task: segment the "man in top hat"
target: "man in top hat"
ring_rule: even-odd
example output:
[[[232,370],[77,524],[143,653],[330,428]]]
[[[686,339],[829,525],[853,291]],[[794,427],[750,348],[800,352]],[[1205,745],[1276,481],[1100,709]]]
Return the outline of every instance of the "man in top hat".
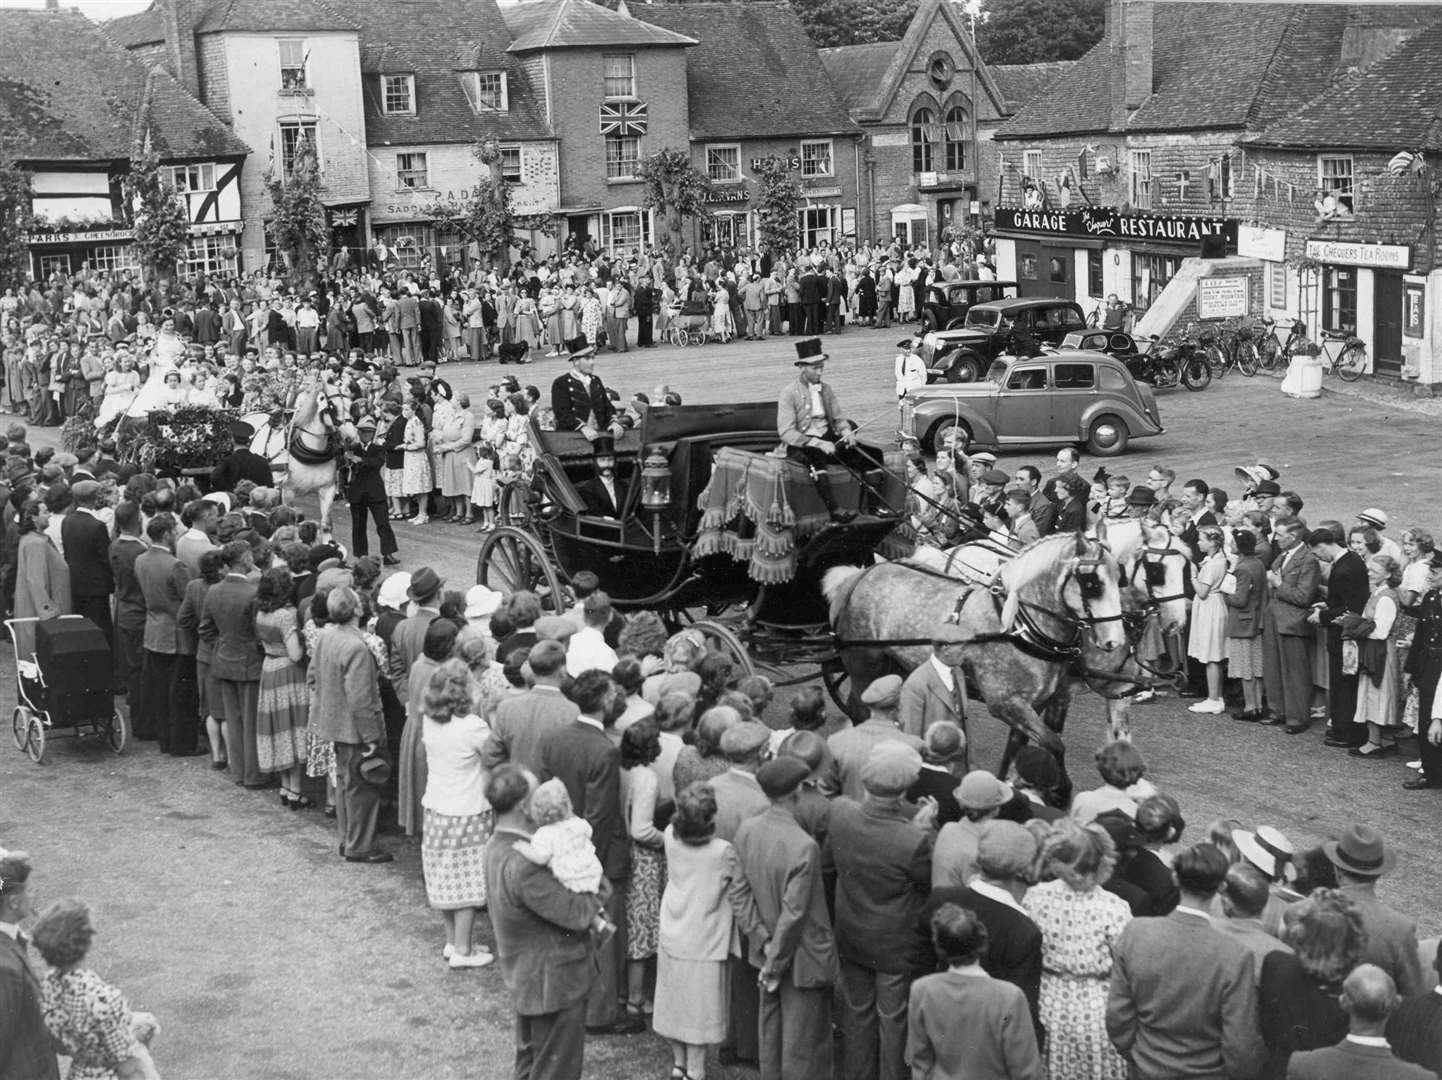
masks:
[[[1395,865],[1395,854],[1376,830],[1364,825],[1353,824],[1338,839],[1323,844],[1324,852],[1335,868],[1340,892],[1354,904],[1361,919],[1366,941],[1362,956],[1363,961],[1379,966],[1392,977],[1403,996],[1412,996],[1423,991],[1415,921],[1382,902],[1376,895],[1377,880]]]
[[[210,479],[212,491],[231,492],[241,480],[249,480],[257,486],[271,486],[275,481],[269,462],[249,449],[249,444],[255,433],[253,428],[243,421],[237,420],[229,427],[233,446],[226,456],[212,471]]]
[[[932,629],[932,656],[912,670],[903,683],[899,701],[899,728],[904,732],[921,738],[934,723],[948,720],[965,731],[966,711],[965,679],[960,670],[962,658],[960,646],[967,638],[955,621],[941,620]]]
[[[366,517],[368,512],[375,524],[385,565],[399,564],[397,542],[390,522],[382,469],[385,465],[386,450],[383,445],[375,441],[376,423],[372,416],[362,416],[356,425],[359,443],[346,449],[345,460],[350,466],[350,481],[346,492],[352,519],[352,550],[357,558],[368,555],[369,545]]]
[[[763,1080],[831,1080],[833,1069],[831,1026],[832,989],[841,973],[826,903],[819,844],[800,827],[794,812],[811,769],[797,757],[782,756],[761,766],[755,777],[769,804],[763,812],[742,822],[732,840],[754,899],[760,924],[750,943],[750,955],[758,971],[762,994],[760,1004],[760,1073]]]
[[[848,521],[855,517],[855,511],[839,508],[835,502],[826,468],[830,463],[839,463],[854,472],[866,469],[867,463],[857,449],[854,424],[843,417],[839,403],[831,387],[823,382],[824,365],[828,357],[822,350],[821,339],[812,337],[796,343],[798,378],[783,390],[778,401],[778,431],[789,459],[809,466],[817,491],[834,521]]]
[[[919,737],[900,730],[898,726],[901,691],[904,684],[900,676],[892,674],[876,679],[861,693],[861,701],[869,708],[869,717],[861,723],[834,733],[827,739],[832,758],[826,785],[827,790],[859,801],[865,793],[861,775],[873,748],[883,742],[900,742],[912,748],[918,756],[918,771],[923,743]]]
[[[579,485],[578,493],[585,502],[587,514],[617,519],[624,493],[618,491],[615,474],[616,459],[614,438],[610,433],[597,434],[592,440],[592,451],[596,475]]]
[[[586,343],[583,336],[568,344],[571,368],[553,381],[551,392],[551,403],[557,431],[579,430],[587,439],[593,440],[608,428],[613,436],[620,437],[624,426],[600,377],[594,374],[595,360],[595,347]]]

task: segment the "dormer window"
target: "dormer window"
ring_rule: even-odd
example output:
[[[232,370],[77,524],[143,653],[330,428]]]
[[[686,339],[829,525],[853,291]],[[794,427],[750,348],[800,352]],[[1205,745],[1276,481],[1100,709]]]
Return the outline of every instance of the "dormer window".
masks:
[[[508,81],[506,72],[473,72],[462,75],[462,83],[468,100],[475,113],[508,112]]]
[[[412,115],[416,112],[415,103],[415,87],[414,76],[409,74],[381,75],[381,102],[383,115]]]

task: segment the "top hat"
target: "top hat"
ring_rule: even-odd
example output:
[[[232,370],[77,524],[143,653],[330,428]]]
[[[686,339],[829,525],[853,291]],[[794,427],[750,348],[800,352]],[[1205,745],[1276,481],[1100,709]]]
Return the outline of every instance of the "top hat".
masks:
[[[594,355],[596,351],[595,345],[589,344],[585,335],[581,334],[565,343],[566,352],[564,358],[570,360]]]
[[[1338,868],[1358,876],[1377,877],[1389,871],[1395,863],[1395,852],[1388,850],[1380,834],[1368,826],[1355,824],[1348,827],[1339,840],[1326,842],[1322,847],[1328,859]]]
[[[613,436],[607,433],[597,434],[591,443],[592,457],[615,457],[615,441]]]
[[[798,341],[795,345],[797,358],[794,362],[795,366],[808,366],[823,363],[828,359],[827,354],[823,351],[822,342],[819,336]]]

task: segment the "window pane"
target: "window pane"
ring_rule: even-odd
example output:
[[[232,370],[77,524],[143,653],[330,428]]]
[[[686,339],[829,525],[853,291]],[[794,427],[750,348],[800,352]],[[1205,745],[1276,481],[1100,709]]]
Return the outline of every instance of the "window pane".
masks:
[[[934,156],[931,136],[935,122],[935,114],[929,109],[923,108],[916,111],[911,121],[911,135],[913,154],[913,172],[928,172],[933,171]]]
[[[1024,151],[1023,156],[1023,171],[1026,176],[1036,178],[1040,176],[1042,169],[1042,151]]]
[[[510,183],[520,183],[522,178],[521,150],[519,146],[502,146],[500,150],[501,175],[503,180]]]
[[[416,190],[428,186],[427,154],[421,153],[406,153],[397,155],[397,167],[398,187]]]
[[[1285,264],[1277,263],[1268,263],[1269,299],[1269,306],[1274,309],[1284,310],[1286,306],[1286,276],[1287,272]]]
[[[605,97],[635,97],[634,74],[634,57],[630,54],[605,54],[603,58],[604,91]]]
[[[304,41],[299,40],[281,40],[279,44],[282,90],[304,89],[307,84],[304,67],[305,59]]]
[[[606,139],[606,179],[624,179],[633,177],[639,164],[639,139],[633,136],[623,137],[610,135]]]
[[[383,111],[387,113],[407,113],[412,111],[411,77],[407,75],[383,75]]]
[[[958,106],[954,106],[946,112],[944,130],[946,166],[946,171],[960,171],[966,168],[966,141],[969,129],[969,123],[965,110]]]
[[[477,107],[482,109],[501,110],[504,105],[504,73],[492,72],[476,74],[476,101]]]
[[[312,122],[303,123],[293,122],[281,123],[282,170],[288,173],[294,170],[297,150],[303,138],[313,152],[316,151],[316,125]]]
[[[1351,213],[1354,207],[1353,170],[1353,159],[1349,156],[1324,156],[1319,159],[1320,187],[1325,195],[1331,195],[1336,201],[1340,210]]]
[[[614,253],[618,253],[643,246],[648,242],[648,219],[644,213],[637,211],[616,211],[605,216],[604,242]]]
[[[706,162],[708,178],[714,182],[725,183],[734,182],[740,180],[739,147],[706,147]]]
[[[1094,366],[1089,364],[1057,364],[1054,369],[1054,386],[1058,389],[1091,389],[1094,384]]]
[[[820,141],[802,142],[801,147],[802,166],[801,171],[803,176],[832,176],[831,144],[830,140]]]
[[[116,246],[100,246],[92,249],[89,260],[92,267],[99,271],[111,271],[134,270],[140,267],[132,245]]]

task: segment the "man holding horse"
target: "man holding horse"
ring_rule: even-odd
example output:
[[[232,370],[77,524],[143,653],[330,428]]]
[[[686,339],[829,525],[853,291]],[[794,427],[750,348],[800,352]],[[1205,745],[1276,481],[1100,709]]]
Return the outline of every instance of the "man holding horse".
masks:
[[[375,442],[376,422],[368,415],[357,422],[358,443],[346,449],[345,459],[350,467],[350,480],[347,491],[352,517],[352,551],[357,558],[368,555],[369,545],[366,517],[368,512],[375,524],[385,566],[398,565],[400,561],[397,555],[398,545],[388,516],[388,506],[382,471],[385,465],[386,452],[384,446]]]
[[[808,466],[816,489],[834,522],[844,522],[855,518],[856,512],[836,506],[826,466],[836,462],[857,475],[867,468],[868,463],[857,447],[854,424],[843,417],[834,390],[822,381],[826,359],[820,338],[809,338],[796,343],[798,378],[783,390],[778,401],[778,431],[788,459]]]

